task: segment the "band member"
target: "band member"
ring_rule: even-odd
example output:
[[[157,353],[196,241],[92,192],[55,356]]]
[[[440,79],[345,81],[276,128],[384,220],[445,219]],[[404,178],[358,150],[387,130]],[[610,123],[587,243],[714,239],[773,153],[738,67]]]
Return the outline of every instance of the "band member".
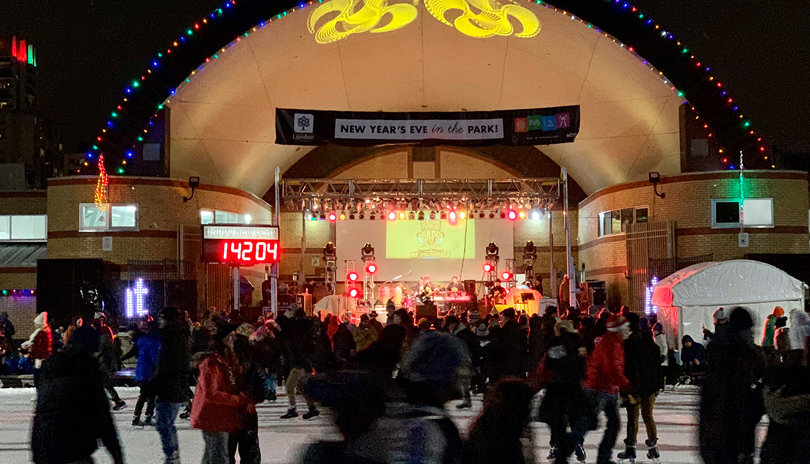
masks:
[[[430,289],[431,293],[435,289],[435,285],[432,281],[430,276],[426,274],[422,279],[423,279],[423,286],[422,291],[427,291],[425,290]]]
[[[465,290],[463,284],[460,283],[459,280],[458,276],[453,276],[451,280],[451,282],[447,287],[447,291],[452,292],[464,292]]]
[[[496,278],[494,286],[490,290],[489,297],[494,300],[496,304],[503,304],[503,301],[507,293],[506,289],[501,285],[501,280]]]

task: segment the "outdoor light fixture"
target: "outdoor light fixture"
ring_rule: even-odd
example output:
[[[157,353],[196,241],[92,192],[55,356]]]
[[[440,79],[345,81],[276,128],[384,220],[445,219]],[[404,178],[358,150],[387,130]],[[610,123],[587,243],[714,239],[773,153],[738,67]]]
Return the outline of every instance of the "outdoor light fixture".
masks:
[[[183,202],[187,202],[193,198],[194,196],[195,190],[200,184],[200,178],[198,177],[189,177],[188,183],[190,188],[191,188],[191,195],[188,197],[183,197]]]
[[[370,243],[366,243],[361,249],[361,259],[364,261],[370,261],[375,259],[375,252],[374,248]]]
[[[655,195],[663,199],[665,198],[665,193],[661,192],[660,194],[657,190],[657,185],[660,181],[660,173],[658,172],[649,172],[649,181],[653,186]]]
[[[489,242],[489,243],[485,250],[486,259],[491,260],[498,261],[499,257],[499,249],[495,242]]]

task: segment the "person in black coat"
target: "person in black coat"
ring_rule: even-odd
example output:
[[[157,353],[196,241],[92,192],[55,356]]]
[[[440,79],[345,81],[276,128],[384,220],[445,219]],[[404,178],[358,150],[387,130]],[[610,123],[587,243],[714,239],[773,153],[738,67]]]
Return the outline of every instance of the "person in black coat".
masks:
[[[176,308],[166,308],[162,309],[158,317],[159,333],[161,340],[161,353],[155,380],[156,410],[157,416],[156,429],[160,436],[166,462],[179,462],[179,446],[176,429],[174,423],[181,407],[185,406],[189,399],[189,376],[190,372],[189,331],[183,324],[182,313]]]
[[[657,439],[657,429],[653,414],[653,407],[659,391],[663,388],[663,378],[660,362],[660,348],[655,344],[645,320],[646,332],[642,332],[640,325],[640,317],[635,313],[629,312],[624,315],[630,324],[631,334],[624,342],[625,364],[625,375],[631,383],[631,388],[624,399],[627,410],[627,434],[625,439],[626,451],[618,454],[620,459],[636,458],[636,447],[639,428],[639,414],[640,412],[647,432],[648,459],[658,458]]]
[[[340,368],[344,368],[353,360],[356,349],[356,343],[350,330],[347,323],[344,322],[339,325],[338,331],[334,334],[334,352],[337,363]]]
[[[523,380],[506,378],[495,384],[485,397],[483,411],[471,428],[464,452],[464,462],[468,464],[487,464],[491,463],[508,464],[523,464],[527,461],[523,454],[523,447],[520,441],[523,430],[528,423],[530,414],[530,406],[533,394],[530,386]]]
[[[104,389],[104,380],[98,368],[98,361],[94,356],[100,349],[99,336],[90,326],[84,326],[74,332],[66,349],[44,362],[40,376],[36,408],[32,429],[31,444],[33,462],[40,464],[58,464],[90,461],[100,439],[116,464],[124,463],[123,455]]]
[[[757,383],[766,360],[759,347],[755,346],[752,333],[753,319],[746,308],[732,308],[727,329],[716,333],[706,350],[707,372],[701,391],[699,429],[700,452],[705,464],[753,463],[756,440],[756,426],[764,412],[763,398]]]
[[[465,380],[461,386],[463,398],[463,402],[455,407],[459,409],[472,408],[471,397],[471,385],[476,382],[472,377],[480,374],[480,368],[483,356],[483,352],[477,337],[466,325],[461,324],[457,317],[451,315],[446,318],[445,323],[448,332],[460,339],[464,343],[468,350],[471,358],[471,377]]]
[[[525,361],[527,350],[527,338],[520,329],[515,319],[516,313],[514,309],[510,307],[501,312],[501,316],[503,323],[499,330],[492,333],[492,341],[495,346],[495,357],[494,364],[498,373],[497,378],[508,376],[521,378],[525,378]]]

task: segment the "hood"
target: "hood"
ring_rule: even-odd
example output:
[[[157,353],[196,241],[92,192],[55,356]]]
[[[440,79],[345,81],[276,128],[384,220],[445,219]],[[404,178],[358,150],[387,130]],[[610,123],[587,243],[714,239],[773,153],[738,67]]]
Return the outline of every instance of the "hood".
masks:
[[[690,342],[694,343],[694,341],[692,337],[688,335],[685,335],[682,339],[682,343],[685,344],[686,342]]]

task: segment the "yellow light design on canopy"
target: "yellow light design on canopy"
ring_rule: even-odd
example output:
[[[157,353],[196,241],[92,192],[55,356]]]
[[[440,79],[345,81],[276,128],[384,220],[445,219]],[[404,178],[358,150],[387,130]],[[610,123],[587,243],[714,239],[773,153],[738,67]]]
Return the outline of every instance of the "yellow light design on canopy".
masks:
[[[310,33],[314,33],[316,42],[320,44],[326,44],[338,41],[346,38],[353,34],[368,32],[379,33],[392,31],[405,27],[418,17],[418,10],[414,5],[402,3],[389,6],[387,0],[333,0],[321,5],[311,13],[308,19],[308,28]],[[337,11],[339,14],[316,30],[317,23],[325,16]],[[387,24],[379,26],[386,15],[390,15],[390,19]],[[414,0],[414,4],[418,4],[418,0]]]
[[[528,38],[536,36],[540,31],[541,26],[539,20],[530,10],[515,4],[507,4],[502,6],[497,0],[425,0],[425,6],[434,17],[446,25],[453,26],[460,32],[468,36],[476,38],[486,38],[496,36],[509,36],[513,34],[519,38]],[[447,17],[447,13],[458,10],[462,13],[451,24]],[[519,22],[523,29],[517,34],[509,19],[510,16]]]

